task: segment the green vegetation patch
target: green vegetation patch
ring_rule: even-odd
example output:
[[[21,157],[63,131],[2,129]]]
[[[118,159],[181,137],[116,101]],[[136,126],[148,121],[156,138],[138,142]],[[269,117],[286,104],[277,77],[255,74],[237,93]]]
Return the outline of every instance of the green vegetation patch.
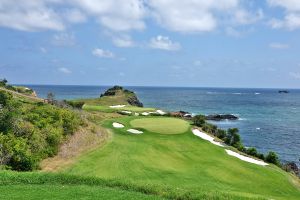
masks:
[[[152,108],[149,108],[139,107],[127,105],[125,107],[119,108],[112,108],[108,106],[102,105],[93,105],[85,104],[83,107],[84,110],[91,111],[111,112],[123,111],[140,112],[146,112],[153,111],[156,109]]]
[[[135,128],[140,128],[145,129],[151,132],[163,134],[180,134],[186,132],[189,128],[190,126],[188,122],[180,119],[165,117],[148,117],[146,118],[135,119],[131,121],[130,120],[130,125]]]
[[[40,102],[36,103],[13,97],[10,93],[4,91],[0,91],[0,162],[0,167],[21,171],[28,171],[39,168],[39,163],[42,159],[56,155],[58,151],[59,146],[68,135],[72,135],[78,128],[82,122],[80,116],[71,110],[57,107]]]
[[[91,199],[91,200],[98,199],[108,199],[121,200],[125,199],[142,200],[155,200],[164,199],[162,197],[147,194],[137,187],[124,184],[97,179],[89,178],[83,178],[72,176],[68,176],[61,174],[28,173],[16,173],[3,171],[5,172],[0,172],[0,200],[10,200],[29,199],[33,200],[48,199],[66,200],[64,199],[82,199],[86,200]]]

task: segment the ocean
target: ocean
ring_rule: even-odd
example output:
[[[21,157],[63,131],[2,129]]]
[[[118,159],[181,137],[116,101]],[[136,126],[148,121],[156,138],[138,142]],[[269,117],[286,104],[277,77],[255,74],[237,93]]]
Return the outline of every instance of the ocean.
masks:
[[[257,89],[225,88],[193,88],[171,87],[125,87],[131,90],[135,91],[139,98],[144,104],[145,107],[154,107],[169,111],[177,111],[181,110],[190,112],[194,114],[234,114],[239,116],[239,120],[235,121],[230,121],[214,122],[218,127],[226,129],[233,127],[239,128],[242,140],[245,146],[257,148],[261,152],[266,153],[269,151],[276,151],[283,162],[289,161],[293,161],[300,165],[300,90],[292,89],[286,94],[278,93],[278,89]],[[110,86],[64,86],[42,85],[29,85],[27,86],[35,90],[40,97],[46,97],[48,92],[53,92],[57,99],[96,98]]]

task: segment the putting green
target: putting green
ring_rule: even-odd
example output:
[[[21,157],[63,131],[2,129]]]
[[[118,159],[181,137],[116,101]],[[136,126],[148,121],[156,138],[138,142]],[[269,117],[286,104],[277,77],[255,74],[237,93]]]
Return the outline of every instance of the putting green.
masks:
[[[142,128],[148,130],[148,131],[163,134],[179,134],[183,133],[187,131],[189,127],[189,123],[186,121],[180,119],[172,118],[161,118],[155,117],[157,118],[149,118],[135,119],[131,121],[130,120],[130,125],[135,128]]]

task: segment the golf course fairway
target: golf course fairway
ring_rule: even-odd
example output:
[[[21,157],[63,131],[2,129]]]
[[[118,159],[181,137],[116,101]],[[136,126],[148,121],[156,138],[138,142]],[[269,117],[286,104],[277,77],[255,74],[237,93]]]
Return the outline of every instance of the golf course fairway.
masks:
[[[223,148],[212,144],[192,134],[191,129],[187,122],[179,119],[172,119],[160,117],[123,117],[105,121],[103,126],[111,130],[112,138],[107,144],[79,157],[73,165],[63,169],[64,173],[83,176],[93,177],[97,177],[110,180],[121,180],[131,183],[144,186],[153,185],[163,188],[168,187],[172,191],[178,191],[185,190],[189,191],[187,198],[202,199],[283,199],[296,200],[300,198],[299,180],[273,165],[264,166],[248,163],[237,158],[228,155]],[[126,130],[138,127],[143,130],[143,134],[137,135],[128,133]],[[112,126],[113,121],[123,124],[124,128],[116,129]]]

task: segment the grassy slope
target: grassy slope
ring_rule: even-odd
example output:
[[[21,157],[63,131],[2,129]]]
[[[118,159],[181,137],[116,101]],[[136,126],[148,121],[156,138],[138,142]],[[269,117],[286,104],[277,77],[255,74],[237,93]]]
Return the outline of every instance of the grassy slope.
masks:
[[[65,170],[65,172],[78,175],[93,176],[109,179],[115,179],[131,181],[140,184],[155,184],[163,186],[167,185],[173,188],[185,188],[197,195],[214,199],[234,199],[259,197],[269,199],[299,199],[300,194],[299,187],[299,181],[275,166],[264,167],[248,163],[227,155],[224,149],[213,145],[195,136],[189,131],[179,135],[166,135],[151,133],[145,130],[145,133],[141,135],[132,135],[127,133],[126,129],[130,127],[130,121],[134,117],[128,117],[117,120],[127,126],[126,128],[115,130],[115,134],[113,134],[113,140],[102,148],[97,149],[79,158],[75,165]],[[111,128],[112,121],[107,121],[106,126]],[[297,186],[293,185],[292,181],[296,182]],[[176,129],[176,125],[172,128]]]
[[[142,112],[153,111],[156,109],[150,108],[138,107],[134,106],[126,105],[126,107],[120,108],[110,108],[109,106],[97,105],[93,105],[85,104],[83,107],[84,110],[91,111],[98,111],[105,112],[109,113],[119,111],[125,111],[138,112]],[[116,104],[111,104],[114,105]]]

